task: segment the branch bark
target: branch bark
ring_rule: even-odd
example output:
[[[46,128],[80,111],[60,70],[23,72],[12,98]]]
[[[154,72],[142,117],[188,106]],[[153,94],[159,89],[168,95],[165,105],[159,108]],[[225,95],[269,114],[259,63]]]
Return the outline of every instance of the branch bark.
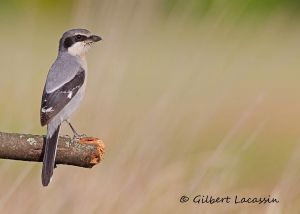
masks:
[[[99,163],[103,160],[104,153],[105,149],[105,145],[101,140],[97,138],[87,137],[82,138],[73,140],[68,137],[60,137],[59,139],[57,152],[56,159],[56,164],[63,164],[76,166],[81,167],[90,168]],[[34,135],[28,134],[6,133],[0,132],[0,158],[5,159],[28,161],[42,162],[43,158],[44,148],[44,136]]]

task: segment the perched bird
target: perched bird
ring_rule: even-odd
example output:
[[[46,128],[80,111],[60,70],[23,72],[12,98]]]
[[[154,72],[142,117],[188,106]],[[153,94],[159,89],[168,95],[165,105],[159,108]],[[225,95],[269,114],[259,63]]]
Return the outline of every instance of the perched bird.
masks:
[[[85,55],[93,43],[101,40],[101,37],[91,34],[87,29],[72,29],[63,34],[59,42],[59,48],[58,55],[55,61],[52,65],[48,73],[46,82],[44,87],[41,104],[40,115],[40,121],[42,126],[47,125],[47,133],[43,160],[42,177],[42,182],[43,186],[47,186],[50,182],[54,170],[56,153],[59,133],[62,122],[66,121],[70,126],[74,134],[74,137],[80,137],[69,121],[70,117],[79,105],[84,95],[87,79],[87,65]]]

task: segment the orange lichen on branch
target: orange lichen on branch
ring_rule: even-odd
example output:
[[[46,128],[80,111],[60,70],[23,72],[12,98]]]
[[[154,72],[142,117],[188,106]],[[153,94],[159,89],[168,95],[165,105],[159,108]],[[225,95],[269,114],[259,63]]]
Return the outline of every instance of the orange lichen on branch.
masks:
[[[90,144],[96,147],[95,153],[91,155],[91,157],[90,164],[95,165],[99,163],[103,160],[104,155],[105,151],[105,146],[102,140],[97,138],[88,137],[84,137],[79,140],[79,143],[84,144]]]

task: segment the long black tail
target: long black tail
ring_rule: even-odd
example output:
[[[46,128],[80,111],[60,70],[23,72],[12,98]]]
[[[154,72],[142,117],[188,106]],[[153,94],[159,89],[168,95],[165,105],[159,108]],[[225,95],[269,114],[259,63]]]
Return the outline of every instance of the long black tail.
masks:
[[[43,186],[48,186],[49,182],[50,183],[54,168],[55,162],[56,152],[58,140],[59,131],[60,129],[60,125],[59,125],[51,137],[47,136],[46,141],[45,147],[43,160],[42,177],[42,182]]]

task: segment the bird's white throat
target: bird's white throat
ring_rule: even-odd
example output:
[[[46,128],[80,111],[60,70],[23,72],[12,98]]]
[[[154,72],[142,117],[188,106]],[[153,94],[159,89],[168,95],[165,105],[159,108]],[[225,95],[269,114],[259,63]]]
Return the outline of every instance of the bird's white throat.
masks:
[[[69,53],[74,56],[81,56],[79,57],[84,58],[87,51],[89,50],[90,46],[91,45],[89,45],[84,42],[76,42],[76,43],[72,45],[72,46],[68,48],[68,53]]]

